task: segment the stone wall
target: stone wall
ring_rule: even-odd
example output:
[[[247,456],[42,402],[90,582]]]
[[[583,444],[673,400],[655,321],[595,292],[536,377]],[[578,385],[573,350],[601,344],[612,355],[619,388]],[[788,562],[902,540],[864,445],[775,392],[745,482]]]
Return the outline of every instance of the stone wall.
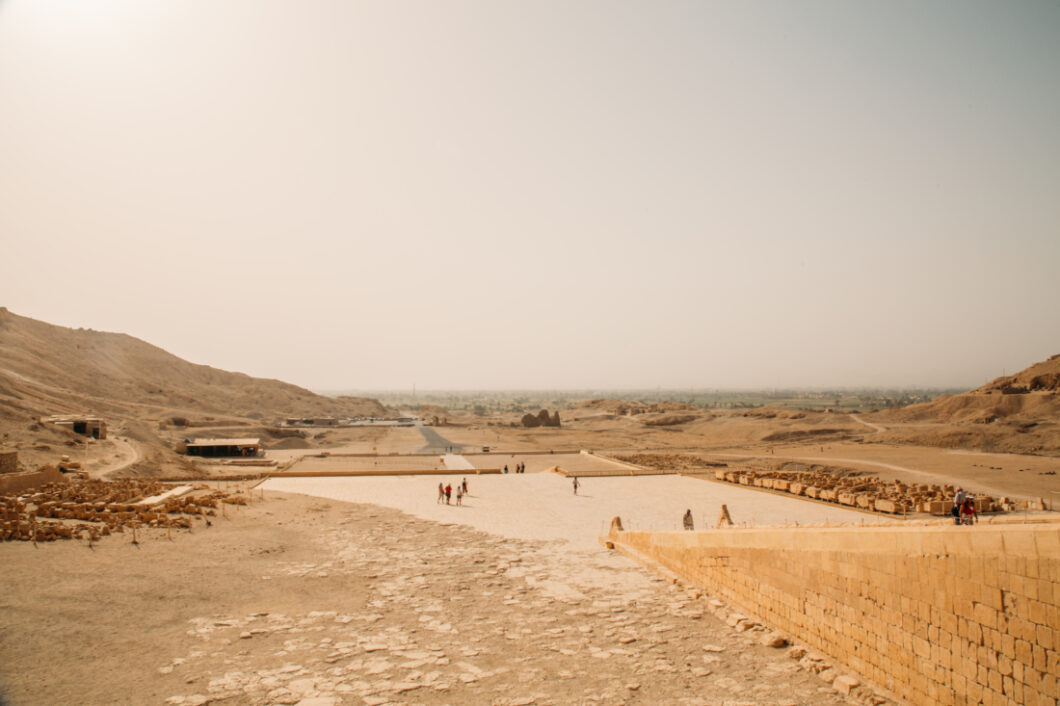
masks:
[[[0,448],[0,474],[15,473],[18,471],[18,452],[14,449]]]
[[[917,704],[1016,704],[1057,706],[1060,668],[1060,523],[1007,525],[834,528],[772,528],[682,532],[622,532],[613,527],[607,539],[620,549],[652,560],[830,656],[902,698]]]
[[[37,471],[30,471],[0,475],[0,495],[17,495],[38,487],[47,483],[64,482],[65,478],[59,470],[52,466],[46,466]]]

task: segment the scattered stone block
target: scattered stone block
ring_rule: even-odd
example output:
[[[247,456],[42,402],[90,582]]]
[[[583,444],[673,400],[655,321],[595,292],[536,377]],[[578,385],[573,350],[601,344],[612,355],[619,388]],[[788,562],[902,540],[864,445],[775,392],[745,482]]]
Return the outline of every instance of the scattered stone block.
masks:
[[[765,635],[761,640],[761,644],[768,647],[781,648],[788,645],[788,640],[783,636],[776,632]]]
[[[832,683],[834,688],[840,693],[845,695],[849,695],[851,691],[862,683],[857,679],[848,675],[841,675],[835,677]]]

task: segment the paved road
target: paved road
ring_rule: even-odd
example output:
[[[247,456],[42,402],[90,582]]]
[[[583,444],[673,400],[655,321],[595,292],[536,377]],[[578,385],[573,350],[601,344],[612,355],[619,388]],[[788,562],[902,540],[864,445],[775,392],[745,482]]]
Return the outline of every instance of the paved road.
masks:
[[[462,452],[466,448],[462,445],[457,445],[442,436],[432,427],[417,424],[416,427],[423,436],[427,443],[424,447],[420,448],[416,453],[436,453],[443,454],[452,450],[458,452]]]

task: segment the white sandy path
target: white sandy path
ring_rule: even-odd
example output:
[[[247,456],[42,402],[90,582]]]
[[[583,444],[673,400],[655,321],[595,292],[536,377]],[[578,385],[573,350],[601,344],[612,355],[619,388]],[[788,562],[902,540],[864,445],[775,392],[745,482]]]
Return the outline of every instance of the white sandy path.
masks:
[[[862,419],[856,414],[850,414],[849,416],[855,421],[861,424],[869,427],[873,429],[878,433],[882,433],[886,431],[886,428],[880,425],[870,422],[866,421]]]
[[[448,469],[456,471],[463,470],[474,470],[476,467],[463,456],[458,454],[444,454],[444,464]]]
[[[692,509],[697,528],[713,528],[724,502],[736,524],[772,524],[857,523],[886,521],[854,511],[718,483],[677,476],[582,478],[578,496],[573,496],[570,479],[551,474],[468,475],[470,495],[462,507],[437,505],[437,487],[440,480],[456,485],[464,476],[446,476],[272,478],[263,485],[267,489],[391,507],[428,520],[459,523],[500,536],[520,539],[567,540],[577,549],[598,548],[598,537],[606,531],[612,517],[620,515],[627,529],[678,530],[686,507]]]

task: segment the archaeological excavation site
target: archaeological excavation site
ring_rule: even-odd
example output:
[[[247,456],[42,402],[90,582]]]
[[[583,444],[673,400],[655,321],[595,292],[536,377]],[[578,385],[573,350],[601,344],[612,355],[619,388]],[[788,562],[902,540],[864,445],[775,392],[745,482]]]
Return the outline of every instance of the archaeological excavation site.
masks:
[[[409,704],[1024,704],[1057,705],[1060,671],[1060,528],[1057,442],[1058,391],[1047,385],[1058,359],[983,389],[888,411],[761,407],[750,410],[598,398],[530,410],[471,402],[465,408],[384,404],[378,399],[318,395],[294,386],[194,366],[135,339],[50,326],[5,311],[0,318],[2,340],[38,341],[38,361],[65,347],[122,346],[123,371],[99,362],[90,372],[8,358],[1,366],[0,559],[5,570],[0,609],[0,704],[299,704],[306,706]],[[980,420],[1003,413],[1012,436]],[[129,370],[152,383],[128,384]]]
[[[311,0],[0,0],[0,657],[0,706],[1060,706],[1060,0],[890,2],[886,0]]]

